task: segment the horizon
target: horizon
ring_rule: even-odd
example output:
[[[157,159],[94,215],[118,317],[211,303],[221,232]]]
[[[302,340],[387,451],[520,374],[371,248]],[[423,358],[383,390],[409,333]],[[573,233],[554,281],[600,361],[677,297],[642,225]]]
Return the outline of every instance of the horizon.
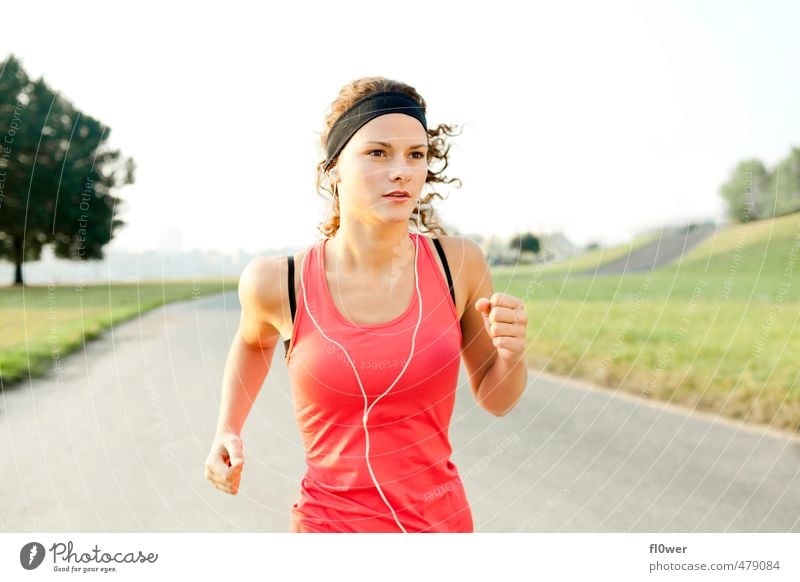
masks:
[[[620,1],[599,7],[588,3],[537,6],[535,20],[513,18],[516,9],[483,12],[448,1],[425,9],[432,20],[451,23],[445,74],[422,58],[428,53],[406,47],[426,46],[429,34],[413,15],[380,4],[354,18],[303,12],[302,7],[255,8],[242,20],[236,10],[218,13],[204,5],[193,8],[197,26],[182,30],[182,53],[175,52],[173,32],[185,16],[180,7],[166,6],[159,10],[136,6],[125,29],[101,26],[104,10],[99,2],[82,3],[83,12],[53,2],[48,8],[52,17],[39,21],[39,3],[17,6],[16,22],[36,22],[36,30],[10,26],[0,41],[0,59],[14,54],[32,78],[43,76],[48,85],[111,129],[111,144],[137,162],[136,183],[115,192],[124,201],[118,217],[127,223],[105,249],[141,252],[159,247],[161,239],[179,232],[180,245],[203,252],[250,253],[307,246],[319,235],[316,227],[327,207],[314,190],[314,166],[320,158],[318,139],[326,109],[342,85],[362,75],[381,75],[410,83],[427,99],[429,123],[455,122],[464,130],[453,142],[449,175],[462,179],[463,189],[436,188],[447,197],[434,203],[443,222],[468,235],[511,237],[514,233],[563,233],[575,245],[617,246],[658,225],[726,220],[719,188],[738,161],[755,156],[771,167],[800,142],[800,114],[793,105],[800,99],[800,81],[792,72],[792,55],[800,53],[800,40],[790,29],[800,8],[786,1],[770,5],[678,2],[646,5]],[[409,33],[402,43],[370,43],[371,24],[389,19]],[[332,26],[340,38],[337,58],[324,67],[319,64]],[[139,29],[152,26],[149,51],[139,50]],[[68,23],[78,20],[94,34],[74,36]],[[492,42],[476,43],[472,39],[503,30]],[[286,22],[265,33],[264,23]]]

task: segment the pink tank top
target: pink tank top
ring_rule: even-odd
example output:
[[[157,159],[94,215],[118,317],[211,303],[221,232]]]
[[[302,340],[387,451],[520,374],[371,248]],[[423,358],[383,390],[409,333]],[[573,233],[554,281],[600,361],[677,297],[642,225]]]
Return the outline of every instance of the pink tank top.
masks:
[[[348,321],[336,308],[325,279],[324,248],[326,238],[309,247],[302,266],[305,292],[299,287],[293,334],[287,357],[296,417],[306,453],[307,471],[301,482],[299,501],[291,507],[292,532],[401,532],[371,477],[365,459],[364,398],[350,362],[338,346],[323,337],[306,311],[306,306],[326,335],[348,350],[370,404],[390,386],[406,363],[419,313],[417,290],[413,289],[411,302],[401,315],[385,323],[359,324]],[[419,243],[418,273],[423,312],[412,360],[397,383],[370,411],[367,423],[370,441],[369,462],[384,494],[406,532],[473,532],[472,513],[456,467],[450,460],[452,450],[447,431],[452,415],[460,363],[461,329],[449,290],[426,237],[409,232],[412,242]]]

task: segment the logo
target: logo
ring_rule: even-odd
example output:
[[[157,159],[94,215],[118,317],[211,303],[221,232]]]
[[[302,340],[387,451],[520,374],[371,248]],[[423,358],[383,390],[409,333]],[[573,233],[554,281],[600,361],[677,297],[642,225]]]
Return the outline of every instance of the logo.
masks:
[[[33,570],[40,566],[45,557],[45,549],[43,545],[37,542],[29,542],[23,546],[20,552],[20,562],[23,568],[27,570]]]
[[[159,554],[150,552],[146,554],[141,551],[135,552],[120,552],[111,553],[104,551],[96,544],[88,551],[77,551],[71,540],[66,543],[56,542],[47,550],[40,542],[29,542],[20,549],[20,565],[27,570],[34,570],[41,565],[48,554],[52,557],[53,572],[79,572],[83,573],[94,572],[106,573],[119,571],[119,565],[141,563],[156,563]]]

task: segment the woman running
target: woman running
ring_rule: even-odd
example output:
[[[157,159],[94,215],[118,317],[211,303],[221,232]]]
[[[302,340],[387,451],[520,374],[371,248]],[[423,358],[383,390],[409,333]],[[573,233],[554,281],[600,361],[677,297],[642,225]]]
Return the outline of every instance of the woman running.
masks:
[[[472,514],[456,467],[450,460],[452,450],[448,435],[462,356],[477,404],[500,417],[515,406],[526,386],[525,339],[527,320],[522,300],[493,290],[490,272],[479,246],[470,239],[457,236],[427,237],[422,232],[445,233],[437,223],[431,201],[438,193],[422,193],[425,185],[453,181],[443,178],[453,127],[443,124],[429,130],[425,115],[426,103],[413,87],[381,77],[362,78],[344,87],[332,105],[321,140],[326,157],[317,167],[317,187],[331,195],[332,215],[319,226],[324,238],[294,256],[259,258],[245,267],[238,285],[242,319],[226,362],[217,430],[204,473],[217,489],[233,495],[238,491],[244,460],[241,430],[267,373],[280,335],[284,339],[296,418],[306,453],[307,470],[291,513],[291,532],[473,532]],[[442,166],[436,173],[430,167],[432,162]]]

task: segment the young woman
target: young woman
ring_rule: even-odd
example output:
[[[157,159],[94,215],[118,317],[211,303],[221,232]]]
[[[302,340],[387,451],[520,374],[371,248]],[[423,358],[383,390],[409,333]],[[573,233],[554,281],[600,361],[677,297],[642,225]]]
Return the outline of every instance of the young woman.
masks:
[[[379,77],[360,79],[343,88],[333,104],[321,139],[327,158],[318,165],[318,186],[332,196],[332,215],[319,228],[326,237],[292,257],[261,258],[248,265],[240,277],[241,322],[226,362],[217,432],[206,463],[206,477],[222,492],[237,494],[244,462],[241,429],[267,374],[279,336],[284,337],[296,417],[306,451],[307,471],[291,513],[292,532],[473,532],[471,511],[451,453],[448,435],[461,357],[468,372],[472,391],[480,406],[499,417],[514,407],[526,386],[525,341],[527,319],[522,301],[505,293],[493,293],[492,279],[480,248],[472,240],[452,235],[432,239],[421,232],[444,232],[435,222],[431,200],[437,193],[423,194],[424,185],[445,181],[450,125],[428,129],[423,98],[409,85]],[[431,171],[432,161],[443,166],[439,172]]]

